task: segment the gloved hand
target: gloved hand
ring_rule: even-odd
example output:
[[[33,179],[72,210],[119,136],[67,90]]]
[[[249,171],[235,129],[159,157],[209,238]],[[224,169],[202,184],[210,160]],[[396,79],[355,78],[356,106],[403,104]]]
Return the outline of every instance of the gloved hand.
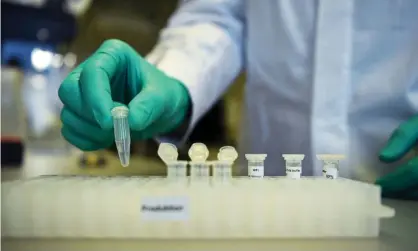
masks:
[[[190,103],[189,93],[182,83],[168,76],[149,63],[127,44],[118,40],[108,40],[103,43],[97,51],[70,73],[59,88],[59,96],[64,105],[61,115],[63,125],[62,134],[65,139],[78,148],[85,151],[92,151],[108,147],[114,142],[113,124],[111,113],[112,108],[121,104],[127,105],[130,110],[128,119],[133,140],[146,139],[171,132],[184,122],[188,115]]]
[[[376,183],[382,187],[382,195],[386,197],[409,199],[418,200],[418,156],[416,156],[408,162],[400,166],[394,171],[376,181]],[[381,161],[388,163],[396,161],[400,159],[410,151],[418,143],[418,116],[415,116],[399,126],[392,135],[384,149],[380,153],[379,157]]]

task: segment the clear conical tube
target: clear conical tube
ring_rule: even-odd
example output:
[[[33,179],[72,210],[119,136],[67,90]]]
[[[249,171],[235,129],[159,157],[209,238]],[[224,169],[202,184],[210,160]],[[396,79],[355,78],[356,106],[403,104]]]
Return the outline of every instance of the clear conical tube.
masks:
[[[130,130],[128,121],[128,117],[129,109],[123,106],[119,106],[112,109],[112,113],[114,126],[114,130],[115,142],[117,149],[121,165],[126,168],[129,164],[130,158],[130,143],[131,145]]]

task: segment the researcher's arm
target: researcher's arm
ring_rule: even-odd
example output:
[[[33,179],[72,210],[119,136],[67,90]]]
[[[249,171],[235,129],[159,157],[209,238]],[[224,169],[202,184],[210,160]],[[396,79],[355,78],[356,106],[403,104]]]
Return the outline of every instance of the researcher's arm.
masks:
[[[115,106],[124,105],[130,108],[128,118],[132,140],[141,140],[170,135],[170,141],[181,143],[200,116],[206,111],[223,92],[241,69],[242,61],[242,45],[243,35],[242,2],[238,0],[191,0],[181,6],[173,16],[167,28],[162,32],[160,41],[154,50],[148,57],[148,61],[134,50],[131,46],[120,40],[107,40],[87,59],[69,74],[61,85],[58,94],[64,105],[61,114],[63,138],[81,150],[88,151],[106,148],[112,144],[114,139],[111,111]]]
[[[188,118],[176,131],[176,135],[185,138],[203,114],[207,111],[224,92],[241,70],[243,64],[244,24],[244,5],[242,0],[189,0],[182,3],[169,21],[168,25],[161,33],[159,42],[152,52],[147,56],[147,60],[168,75],[180,81],[187,87],[191,100],[191,110]]]

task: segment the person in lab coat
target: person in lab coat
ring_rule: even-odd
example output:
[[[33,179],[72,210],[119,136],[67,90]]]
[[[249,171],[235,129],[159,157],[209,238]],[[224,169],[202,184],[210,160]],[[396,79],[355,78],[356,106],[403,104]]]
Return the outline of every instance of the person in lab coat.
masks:
[[[161,137],[180,142],[186,137],[199,119],[224,92],[239,73],[245,68],[247,78],[242,139],[240,143],[240,153],[267,153],[265,176],[283,175],[285,171],[282,154],[302,153],[306,155],[303,165],[302,175],[321,175],[322,164],[315,158],[316,154],[330,153],[345,154],[347,158],[341,164],[340,176],[375,182],[382,186],[384,196],[418,198],[418,157],[408,157],[418,138],[418,0],[395,1],[391,0],[262,0],[190,0],[180,5],[161,34],[159,42],[150,54],[143,57],[127,44],[118,40],[107,40],[88,59],[77,67],[62,83],[59,94],[64,106],[61,117],[63,123],[62,134],[70,143],[83,150],[95,150],[107,147],[113,143],[112,119],[110,111],[115,105],[124,104],[130,108],[129,120],[133,140]]]

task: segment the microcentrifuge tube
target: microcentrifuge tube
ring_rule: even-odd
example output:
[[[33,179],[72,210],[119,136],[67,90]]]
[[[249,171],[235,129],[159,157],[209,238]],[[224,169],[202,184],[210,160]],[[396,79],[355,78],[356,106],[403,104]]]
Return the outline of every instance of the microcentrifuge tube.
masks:
[[[157,151],[158,156],[162,159],[164,163],[172,162],[177,160],[178,156],[178,151],[175,145],[168,143],[161,143]]]
[[[323,164],[324,162],[322,173],[323,171],[323,177],[325,177],[329,179],[334,179],[338,178],[339,164],[339,162],[345,158],[345,156],[344,155],[334,154],[321,154],[316,156],[318,159],[323,161]]]
[[[177,160],[178,156],[178,151],[175,145],[168,143],[161,143],[159,146],[157,153],[159,156],[167,166],[167,178],[185,178],[187,175],[187,161],[179,161]]]
[[[130,157],[130,146],[131,142],[130,135],[130,130],[128,122],[128,117],[129,109],[123,106],[119,106],[112,109],[111,113],[113,118],[114,128],[115,142],[118,152],[120,162],[123,167],[127,167],[129,165]]]
[[[191,177],[196,177],[200,178],[209,177],[210,171],[209,167],[210,163],[206,161],[209,155],[209,151],[205,144],[201,143],[193,143],[188,153],[191,160],[190,165],[190,171]]]
[[[282,155],[285,160],[286,164],[286,177],[294,179],[298,179],[301,177],[302,169],[302,160],[304,159],[305,155],[301,154],[284,154]]]
[[[232,173],[232,166],[234,162],[237,158],[238,154],[234,147],[230,146],[225,146],[221,148],[220,148],[219,152],[217,156],[218,157],[218,161],[214,161],[213,164],[213,175],[214,179],[227,179],[231,177]]]
[[[187,169],[188,161],[182,161],[179,160],[175,161],[167,163],[167,178],[176,179],[182,179],[187,177]]]
[[[248,161],[248,176],[254,178],[263,178],[264,176],[264,161],[267,156],[267,154],[245,154],[245,156]]]

